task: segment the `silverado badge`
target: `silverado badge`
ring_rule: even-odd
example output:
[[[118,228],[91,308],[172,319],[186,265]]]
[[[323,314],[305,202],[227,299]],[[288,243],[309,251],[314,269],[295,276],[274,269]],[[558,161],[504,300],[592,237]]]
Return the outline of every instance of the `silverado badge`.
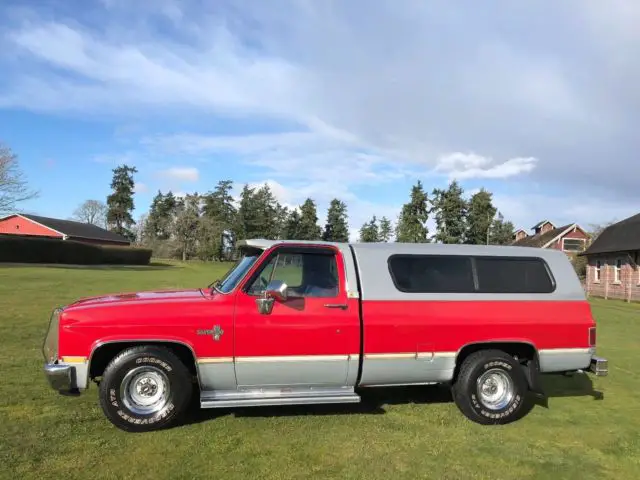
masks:
[[[219,341],[221,336],[224,332],[224,331],[219,325],[215,325],[213,329],[201,329],[197,330],[197,335],[211,335],[215,341]]]

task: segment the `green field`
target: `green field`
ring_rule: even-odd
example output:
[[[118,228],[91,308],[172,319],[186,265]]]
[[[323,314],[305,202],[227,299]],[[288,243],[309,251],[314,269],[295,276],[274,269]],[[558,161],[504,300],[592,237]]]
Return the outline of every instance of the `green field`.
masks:
[[[640,478],[640,375],[633,366],[640,353],[640,307],[614,301],[593,301],[593,309],[598,321],[599,354],[610,358],[610,376],[591,380],[592,376],[556,377],[544,381],[549,394],[548,407],[538,406],[520,422],[500,427],[484,427],[468,422],[451,402],[445,389],[428,387],[388,389],[366,395],[362,404],[346,406],[256,408],[227,411],[195,411],[187,425],[151,434],[130,434],[117,430],[104,417],[97,401],[95,384],[81,397],[63,397],[49,389],[42,373],[41,346],[51,308],[81,296],[142,289],[204,286],[218,277],[227,266],[195,264],[170,266],[97,268],[0,266],[0,478],[139,478],[219,478],[223,479],[310,478],[444,478],[461,479]]]

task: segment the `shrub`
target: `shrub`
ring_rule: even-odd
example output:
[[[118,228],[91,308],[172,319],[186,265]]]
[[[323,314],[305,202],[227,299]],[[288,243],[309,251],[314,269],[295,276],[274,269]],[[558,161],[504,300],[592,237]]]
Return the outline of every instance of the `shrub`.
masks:
[[[78,264],[82,265],[103,264],[118,264],[145,265],[149,263],[152,254],[151,250],[132,247],[118,246],[106,246],[86,243],[70,240],[66,241],[41,237],[30,237],[11,235],[0,235],[0,262]]]

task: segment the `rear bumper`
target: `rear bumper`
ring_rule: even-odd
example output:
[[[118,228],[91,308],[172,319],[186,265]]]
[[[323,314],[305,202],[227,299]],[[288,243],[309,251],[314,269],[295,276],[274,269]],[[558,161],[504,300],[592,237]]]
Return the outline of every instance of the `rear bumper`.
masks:
[[[61,393],[68,393],[77,391],[77,385],[75,379],[75,371],[74,366],[51,363],[45,363],[44,370],[45,376],[51,388]]]
[[[589,371],[597,376],[608,376],[608,360],[604,358],[593,355],[590,362]]]

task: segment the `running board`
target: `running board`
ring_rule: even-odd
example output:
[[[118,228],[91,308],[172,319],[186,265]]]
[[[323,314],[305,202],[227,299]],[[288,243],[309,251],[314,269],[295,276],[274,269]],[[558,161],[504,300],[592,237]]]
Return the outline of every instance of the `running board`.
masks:
[[[253,388],[249,387],[236,390],[219,390],[202,392],[200,399],[201,408],[214,408],[260,406],[287,405],[330,404],[343,403],[359,403],[361,399],[359,395],[355,393],[353,387],[343,387],[333,388],[329,387],[285,388]]]
[[[235,407],[266,406],[306,405],[315,404],[334,404],[359,403],[361,399],[356,393],[351,395],[304,397],[265,398],[251,398],[227,400],[215,400],[201,399],[201,408],[222,408]]]

